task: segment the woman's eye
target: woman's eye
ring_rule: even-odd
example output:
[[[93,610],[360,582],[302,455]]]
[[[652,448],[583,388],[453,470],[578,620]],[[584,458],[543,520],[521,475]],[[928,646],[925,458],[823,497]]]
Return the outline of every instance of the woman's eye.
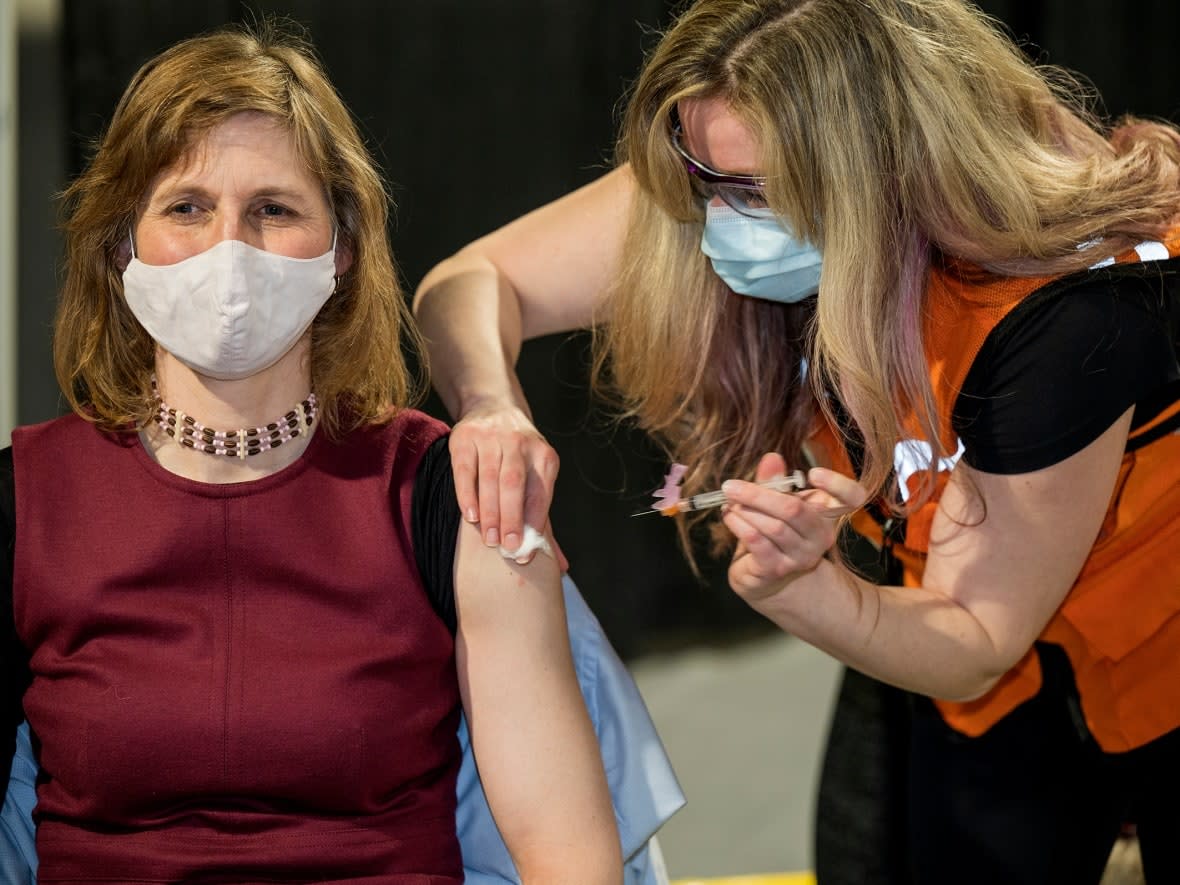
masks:
[[[197,207],[192,202],[180,202],[173,205],[169,208],[169,214],[188,216],[196,213]]]
[[[275,204],[267,204],[262,207],[260,211],[263,216],[272,218],[285,216],[290,214],[288,208]]]

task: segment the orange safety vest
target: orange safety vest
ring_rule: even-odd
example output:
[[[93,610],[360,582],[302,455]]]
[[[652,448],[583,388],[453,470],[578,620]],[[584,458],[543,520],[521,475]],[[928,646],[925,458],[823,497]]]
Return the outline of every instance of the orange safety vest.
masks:
[[[1107,752],[1125,752],[1180,727],[1180,430],[1157,434],[1180,414],[1180,402],[1173,403],[1149,423],[1132,432],[1103,525],[1078,579],[1038,639],[1064,647],[1072,665],[1086,722],[1097,743]],[[967,374],[991,330],[1028,296],[1057,278],[975,278],[953,265],[933,269],[928,286],[925,338],[944,452],[956,452],[960,443],[950,423],[954,404]],[[986,694],[970,702],[935,701],[946,722],[961,733],[977,737],[1041,689],[1041,672],[1036,651],[1032,649]],[[934,515],[952,465],[939,473],[934,496],[906,518],[904,538],[889,548],[902,566],[904,587],[921,585]],[[856,530],[882,541],[882,530],[863,511],[852,521]],[[1180,255],[1180,231],[1177,227],[1162,244],[1171,258]],[[1118,263],[1142,261],[1139,251],[1131,250],[1115,258]],[[912,492],[922,477],[913,476]],[[1159,254],[1161,244],[1149,244]]]

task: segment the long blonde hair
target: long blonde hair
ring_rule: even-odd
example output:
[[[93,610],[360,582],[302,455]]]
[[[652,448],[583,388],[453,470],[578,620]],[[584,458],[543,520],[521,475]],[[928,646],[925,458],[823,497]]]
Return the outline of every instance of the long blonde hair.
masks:
[[[625,247],[629,257],[607,302],[607,320],[596,340],[599,381],[608,376],[621,392],[624,410],[695,467],[694,479],[705,484],[751,471],[758,453],[778,448],[791,458],[817,402],[833,418],[827,391],[836,392],[864,441],[862,480],[872,493],[887,496],[893,448],[911,414],[933,449],[931,468],[942,455],[922,335],[923,300],[931,259],[942,252],[1002,275],[1043,275],[1080,269],[1167,229],[1180,211],[1180,134],[1171,126],[1130,119],[1106,133],[1085,106],[1085,92],[1062,70],[1032,65],[989,18],[962,0],[700,0],[684,11],[653,51],[631,95],[618,148],[618,161],[631,163],[640,188]],[[824,265],[808,355],[810,396],[799,379],[800,309],[742,298],[725,290],[698,249],[704,215],[670,140],[670,117],[679,100],[720,97],[760,142],[769,203],[785,222],[824,251]]]
[[[366,421],[381,421],[417,395],[422,383],[408,372],[401,345],[418,346],[389,248],[386,227],[390,205],[383,181],[350,115],[306,41],[293,29],[266,20],[253,27],[232,27],[182,41],[145,63],[126,89],[89,165],[64,193],[66,276],[55,319],[54,354],[58,381],[75,411],[107,429],[146,424],[154,410],[150,384],[156,345],[132,314],[123,297],[118,255],[134,223],[139,204],[156,174],[182,158],[208,130],[240,112],[262,112],[291,132],[298,155],[323,184],[338,230],[338,243],[351,251],[353,260],[312,325],[311,370],[325,430],[334,435]]]

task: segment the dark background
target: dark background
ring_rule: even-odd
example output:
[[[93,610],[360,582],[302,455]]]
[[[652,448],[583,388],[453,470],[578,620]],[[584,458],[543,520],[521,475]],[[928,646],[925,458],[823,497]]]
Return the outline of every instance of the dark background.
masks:
[[[60,253],[53,195],[80,168],[131,75],[146,58],[179,39],[230,21],[275,14],[305,25],[340,92],[358,119],[391,185],[397,205],[392,241],[409,292],[433,264],[469,241],[526,211],[593,179],[608,167],[620,100],[648,50],[680,4],[658,0],[290,0],[174,3],[163,0],[64,0],[55,28],[20,31],[20,333],[19,423],[51,418],[61,408],[47,348]],[[767,628],[724,587],[724,565],[707,567],[702,582],[692,576],[677,551],[671,523],[658,517],[630,520],[659,483],[665,464],[636,431],[612,426],[586,393],[587,342],[584,335],[550,337],[526,345],[519,371],[540,427],[563,458],[552,520],[574,576],[621,653],[628,658],[686,642],[722,642]],[[1033,56],[1086,74],[1104,97],[1106,111],[1180,118],[1179,2],[1164,0],[1128,5],[1101,0],[991,0],[980,5],[1006,23]],[[445,418],[436,399],[425,408]]]

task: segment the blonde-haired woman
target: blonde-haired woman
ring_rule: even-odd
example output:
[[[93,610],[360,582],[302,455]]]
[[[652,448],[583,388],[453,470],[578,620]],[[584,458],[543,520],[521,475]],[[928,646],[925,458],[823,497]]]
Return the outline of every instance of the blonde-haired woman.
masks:
[[[411,385],[400,347],[408,318],[385,237],[388,199],[355,124],[302,39],[266,25],[187,39],[145,64],[125,93],[91,163],[67,192],[67,274],[56,323],[56,366],[73,414],[14,432],[12,449],[0,452],[0,605],[6,746],[27,716],[38,761],[36,833],[40,881],[286,881],[465,882],[456,818],[460,715],[465,714],[487,797],[522,882],[619,882],[622,878],[619,837],[599,751],[571,661],[558,564],[549,556],[526,568],[483,546],[454,506],[443,425],[407,406]]]
[[[1171,552],[1180,538],[1180,134],[1173,126],[1128,119],[1108,131],[1085,111],[1066,75],[1031,65],[989,19],[961,0],[698,0],[680,15],[651,55],[630,98],[616,171],[472,244],[431,272],[419,288],[416,308],[434,357],[436,386],[459,421],[451,442],[460,503],[490,544],[542,519],[557,461],[532,425],[511,368],[522,338],[592,324],[600,362],[629,413],[688,465],[687,492],[735,477],[764,479],[813,457],[809,492],[793,497],[732,479],[721,519],[735,548],[730,586],[773,622],[875,678],[913,692],[908,861],[917,882],[1094,882],[1127,814],[1137,820],[1149,882],[1177,880],[1180,862],[1164,835],[1180,826],[1173,796],[1180,780],[1180,560]],[[892,555],[894,580],[879,587],[860,579],[831,556],[839,515],[855,511],[854,524]]]

